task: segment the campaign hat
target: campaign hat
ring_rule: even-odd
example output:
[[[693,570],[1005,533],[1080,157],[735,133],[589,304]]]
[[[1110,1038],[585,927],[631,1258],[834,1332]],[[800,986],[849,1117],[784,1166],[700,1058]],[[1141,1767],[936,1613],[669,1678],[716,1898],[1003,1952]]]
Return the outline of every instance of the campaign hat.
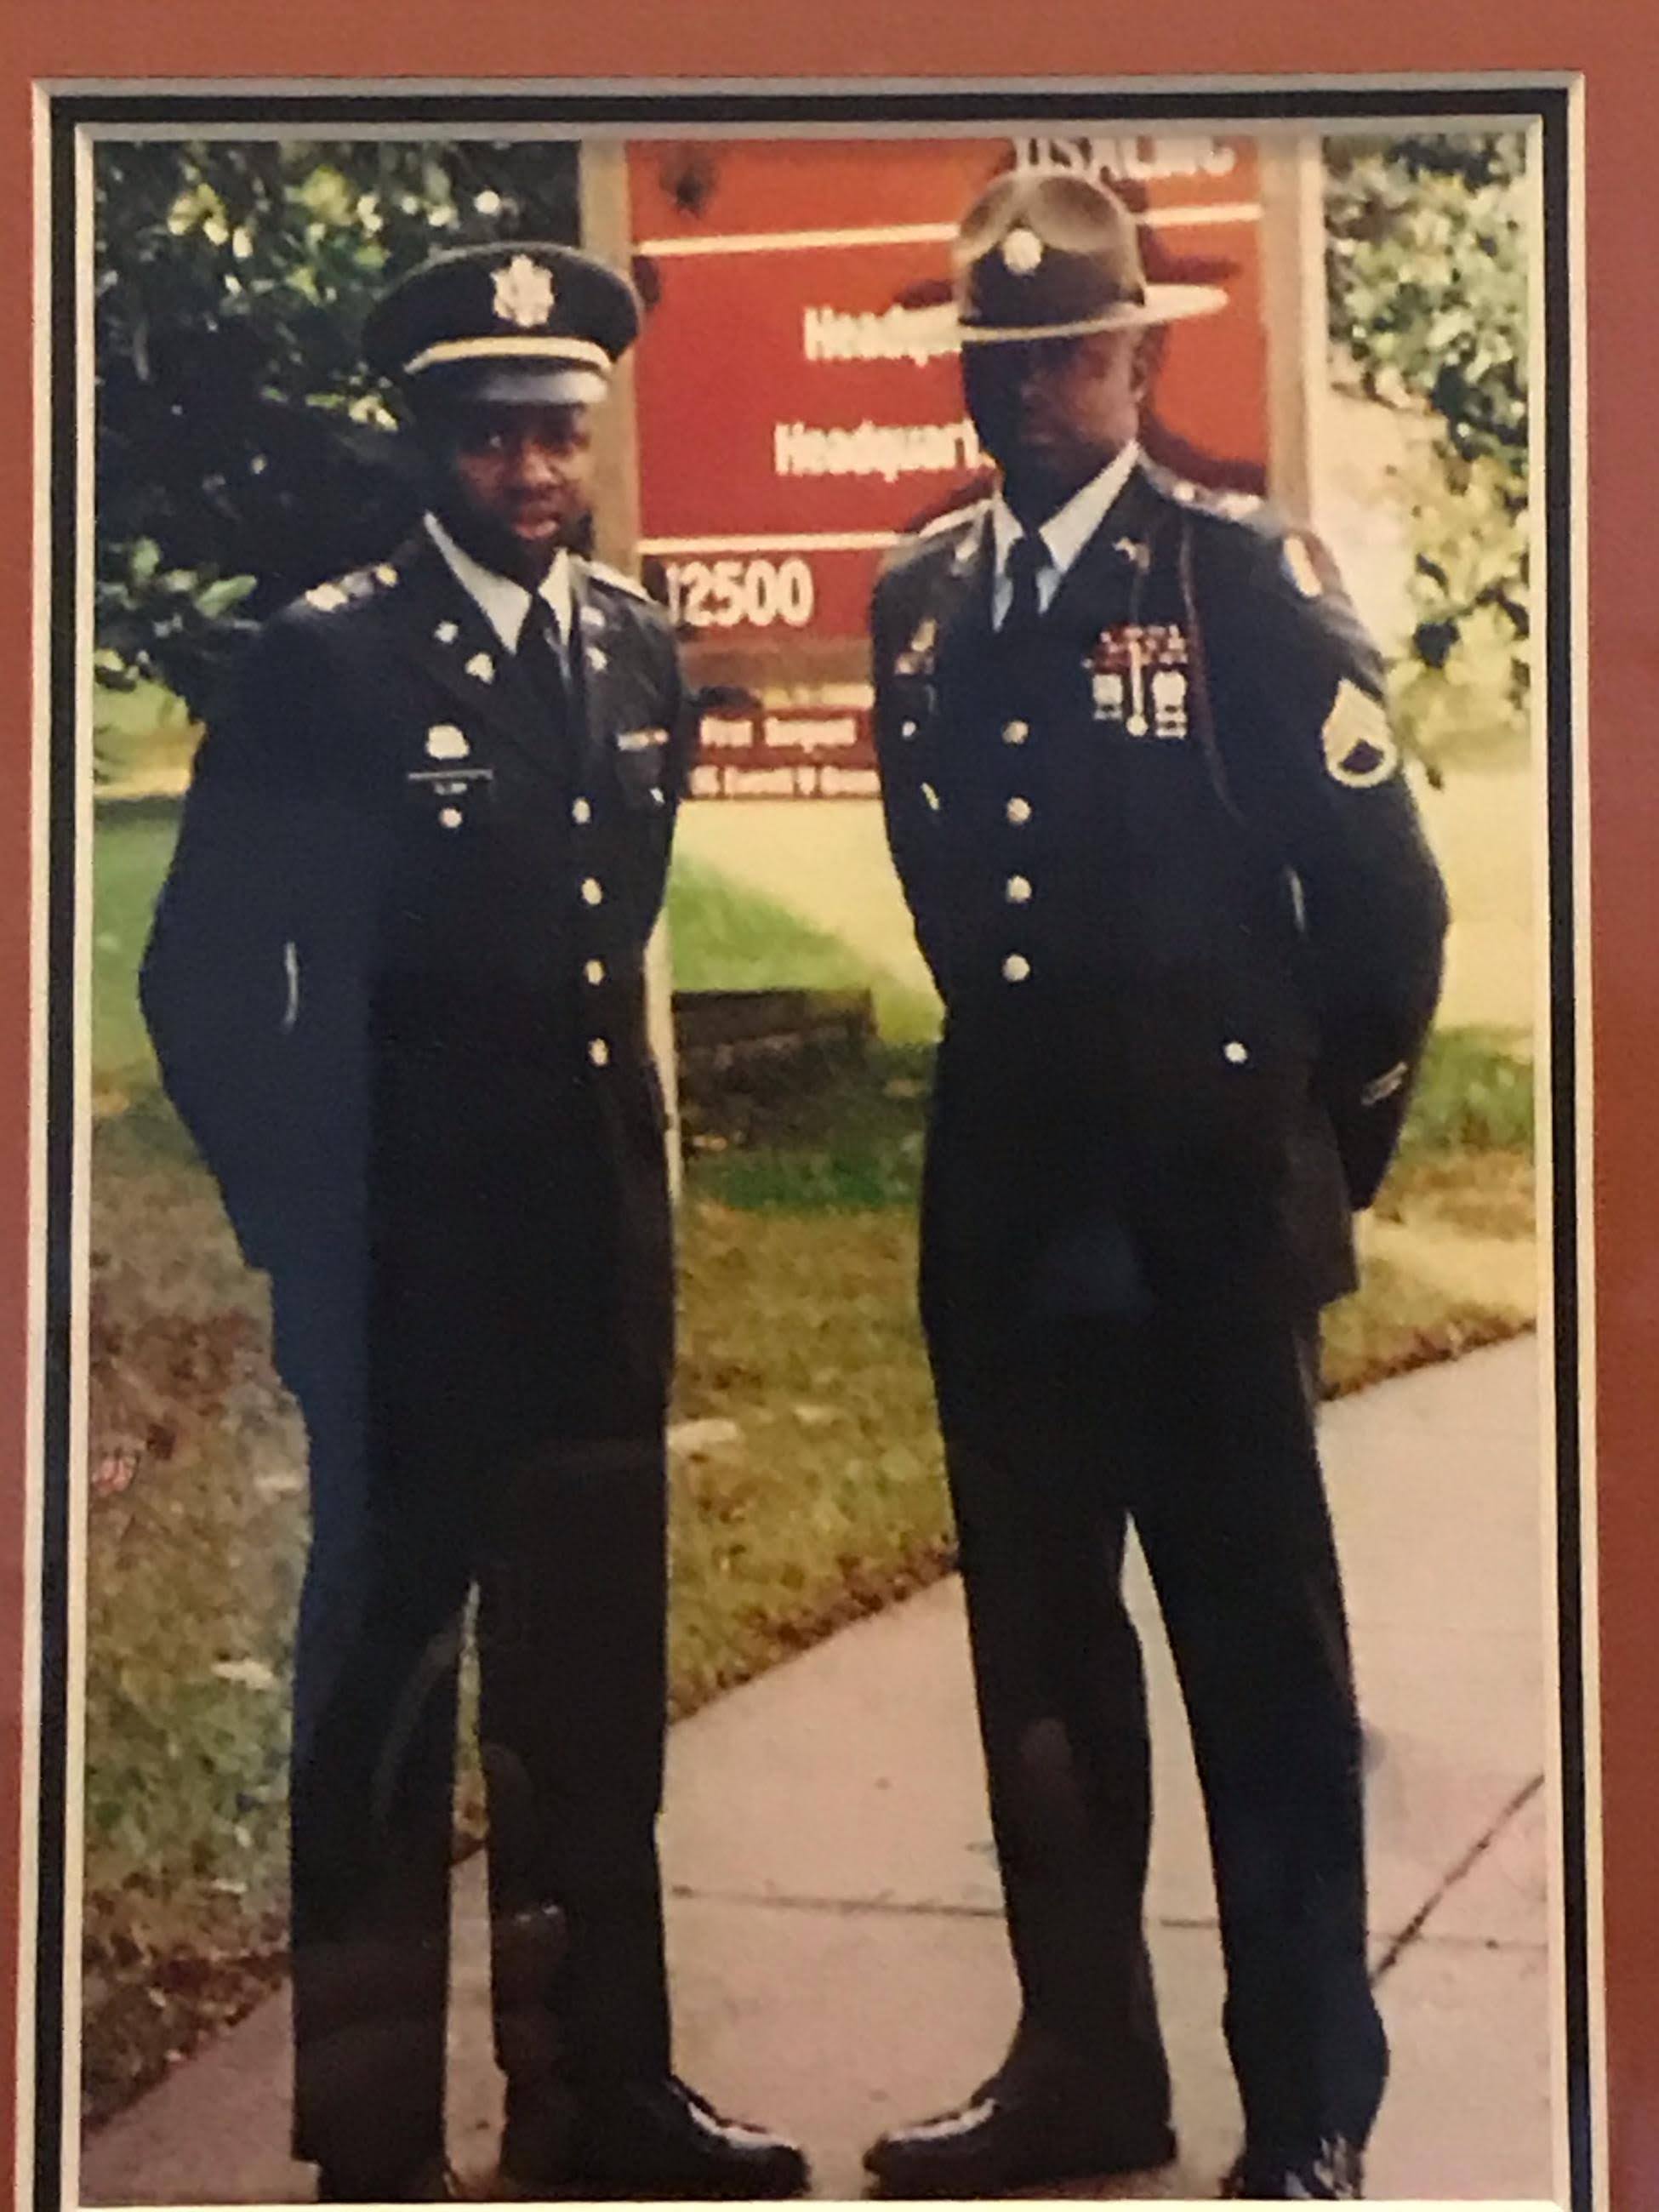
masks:
[[[1146,282],[1135,219],[1115,192],[1073,171],[1014,170],[998,176],[973,204],[960,226],[953,253],[957,323],[963,343],[1022,342],[1165,324],[1218,311],[1226,305],[1227,294],[1213,286]]]
[[[616,363],[639,333],[641,313],[638,297],[629,280],[592,256],[559,243],[515,240],[443,252],[404,276],[376,303],[364,325],[364,354],[370,368],[400,385],[417,405],[430,398],[545,404],[592,404],[604,396]]]

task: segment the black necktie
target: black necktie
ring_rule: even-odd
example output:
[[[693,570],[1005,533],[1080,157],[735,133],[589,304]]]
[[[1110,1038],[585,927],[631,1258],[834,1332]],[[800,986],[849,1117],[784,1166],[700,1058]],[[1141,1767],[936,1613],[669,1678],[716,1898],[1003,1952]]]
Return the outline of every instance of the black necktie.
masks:
[[[1039,534],[1024,531],[1011,544],[1007,558],[1007,573],[1011,588],[1010,605],[1001,629],[1010,636],[1028,634],[1037,627],[1041,611],[1037,577],[1050,563],[1046,544]]]
[[[538,593],[532,596],[519,637],[515,662],[545,715],[551,737],[557,738],[568,726],[568,686],[560,629],[552,608]]]

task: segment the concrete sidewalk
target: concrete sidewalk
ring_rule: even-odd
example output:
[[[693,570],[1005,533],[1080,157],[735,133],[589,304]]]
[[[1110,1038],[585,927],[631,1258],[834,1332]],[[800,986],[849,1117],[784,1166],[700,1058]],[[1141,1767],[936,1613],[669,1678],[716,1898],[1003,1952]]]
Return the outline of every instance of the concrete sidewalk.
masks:
[[[1548,1793],[1544,1781],[1553,1652],[1546,1612],[1545,1500],[1538,1471],[1538,1346],[1528,1338],[1345,1400],[1328,1412],[1327,1455],[1374,1762],[1370,1796],[1375,1953],[1395,2070],[1369,2164],[1373,2198],[1554,2199]],[[840,1635],[684,1723],[672,1733],[665,1837],[679,2064],[720,2105],[798,2133],[810,2148],[819,2195],[858,2196],[861,2145],[887,2124],[957,2102],[1001,2057],[1015,2008],[982,1793],[957,1586],[954,1581]],[[1218,2028],[1222,1974],[1200,1808],[1176,1686],[1149,1591],[1136,1569],[1153,1705],[1158,1795],[1149,1914],[1183,2153],[1176,2169],[1103,2194],[1206,2198],[1236,2146],[1238,2111]],[[310,2177],[284,2155],[287,2005],[274,2000],[88,2142],[81,2201],[98,2204],[301,2201]],[[481,1881],[476,1863],[459,1876],[451,2147],[465,2172],[489,2171],[500,2094],[489,2055]]]

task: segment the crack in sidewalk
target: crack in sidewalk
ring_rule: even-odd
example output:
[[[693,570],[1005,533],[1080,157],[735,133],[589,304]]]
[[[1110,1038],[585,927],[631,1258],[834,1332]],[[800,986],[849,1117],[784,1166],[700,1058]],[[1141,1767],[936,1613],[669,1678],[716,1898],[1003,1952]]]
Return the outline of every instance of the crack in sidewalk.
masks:
[[[846,1897],[806,1893],[763,1892],[705,1887],[685,1882],[669,1883],[666,1893],[673,1900],[850,1917],[864,1915],[883,1917],[1001,1922],[1005,1916],[1000,1900],[980,1904],[934,1899],[908,1899],[883,1896]],[[1541,1791],[1545,1778],[1541,1772],[1527,1780],[1451,1868],[1419,1909],[1389,1940],[1370,1976],[1375,1987],[1420,1936],[1439,1905],[1474,1869],[1517,1815]],[[1214,1916],[1149,1915],[1151,1926],[1175,1932],[1215,1932],[1218,1924]]]
[[[1467,1878],[1517,1815],[1543,1789],[1545,1776],[1540,1772],[1524,1784],[1459,1860],[1452,1867],[1413,1916],[1395,1936],[1370,1976],[1374,1988],[1381,1982],[1422,1933],[1437,1908],[1460,1883]]]

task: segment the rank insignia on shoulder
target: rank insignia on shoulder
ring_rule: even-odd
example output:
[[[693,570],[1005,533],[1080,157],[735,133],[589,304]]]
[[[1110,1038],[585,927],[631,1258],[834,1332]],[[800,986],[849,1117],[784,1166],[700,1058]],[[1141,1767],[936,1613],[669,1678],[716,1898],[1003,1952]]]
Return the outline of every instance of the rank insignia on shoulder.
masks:
[[[318,611],[327,612],[337,611],[349,604],[350,595],[337,584],[325,581],[307,591],[305,595],[305,604]]]
[[[1327,770],[1334,780],[1348,787],[1364,789],[1382,784],[1395,774],[1400,765],[1399,748],[1390,732],[1383,705],[1348,679],[1342,680],[1322,729],[1322,739]]]
[[[431,726],[427,734],[425,750],[428,757],[437,760],[455,760],[467,757],[471,750],[467,738],[459,727],[450,723]]]
[[[893,672],[896,676],[910,677],[927,674],[933,668],[938,630],[937,620],[929,614],[919,621],[907,645],[894,659]]]
[[[587,563],[589,574],[622,590],[635,599],[651,604],[651,595],[640,580],[604,562],[592,561]]]
[[[1292,532],[1283,541],[1282,554],[1284,564],[1292,583],[1302,596],[1310,599],[1323,597],[1325,586],[1315,556],[1306,538]]]

